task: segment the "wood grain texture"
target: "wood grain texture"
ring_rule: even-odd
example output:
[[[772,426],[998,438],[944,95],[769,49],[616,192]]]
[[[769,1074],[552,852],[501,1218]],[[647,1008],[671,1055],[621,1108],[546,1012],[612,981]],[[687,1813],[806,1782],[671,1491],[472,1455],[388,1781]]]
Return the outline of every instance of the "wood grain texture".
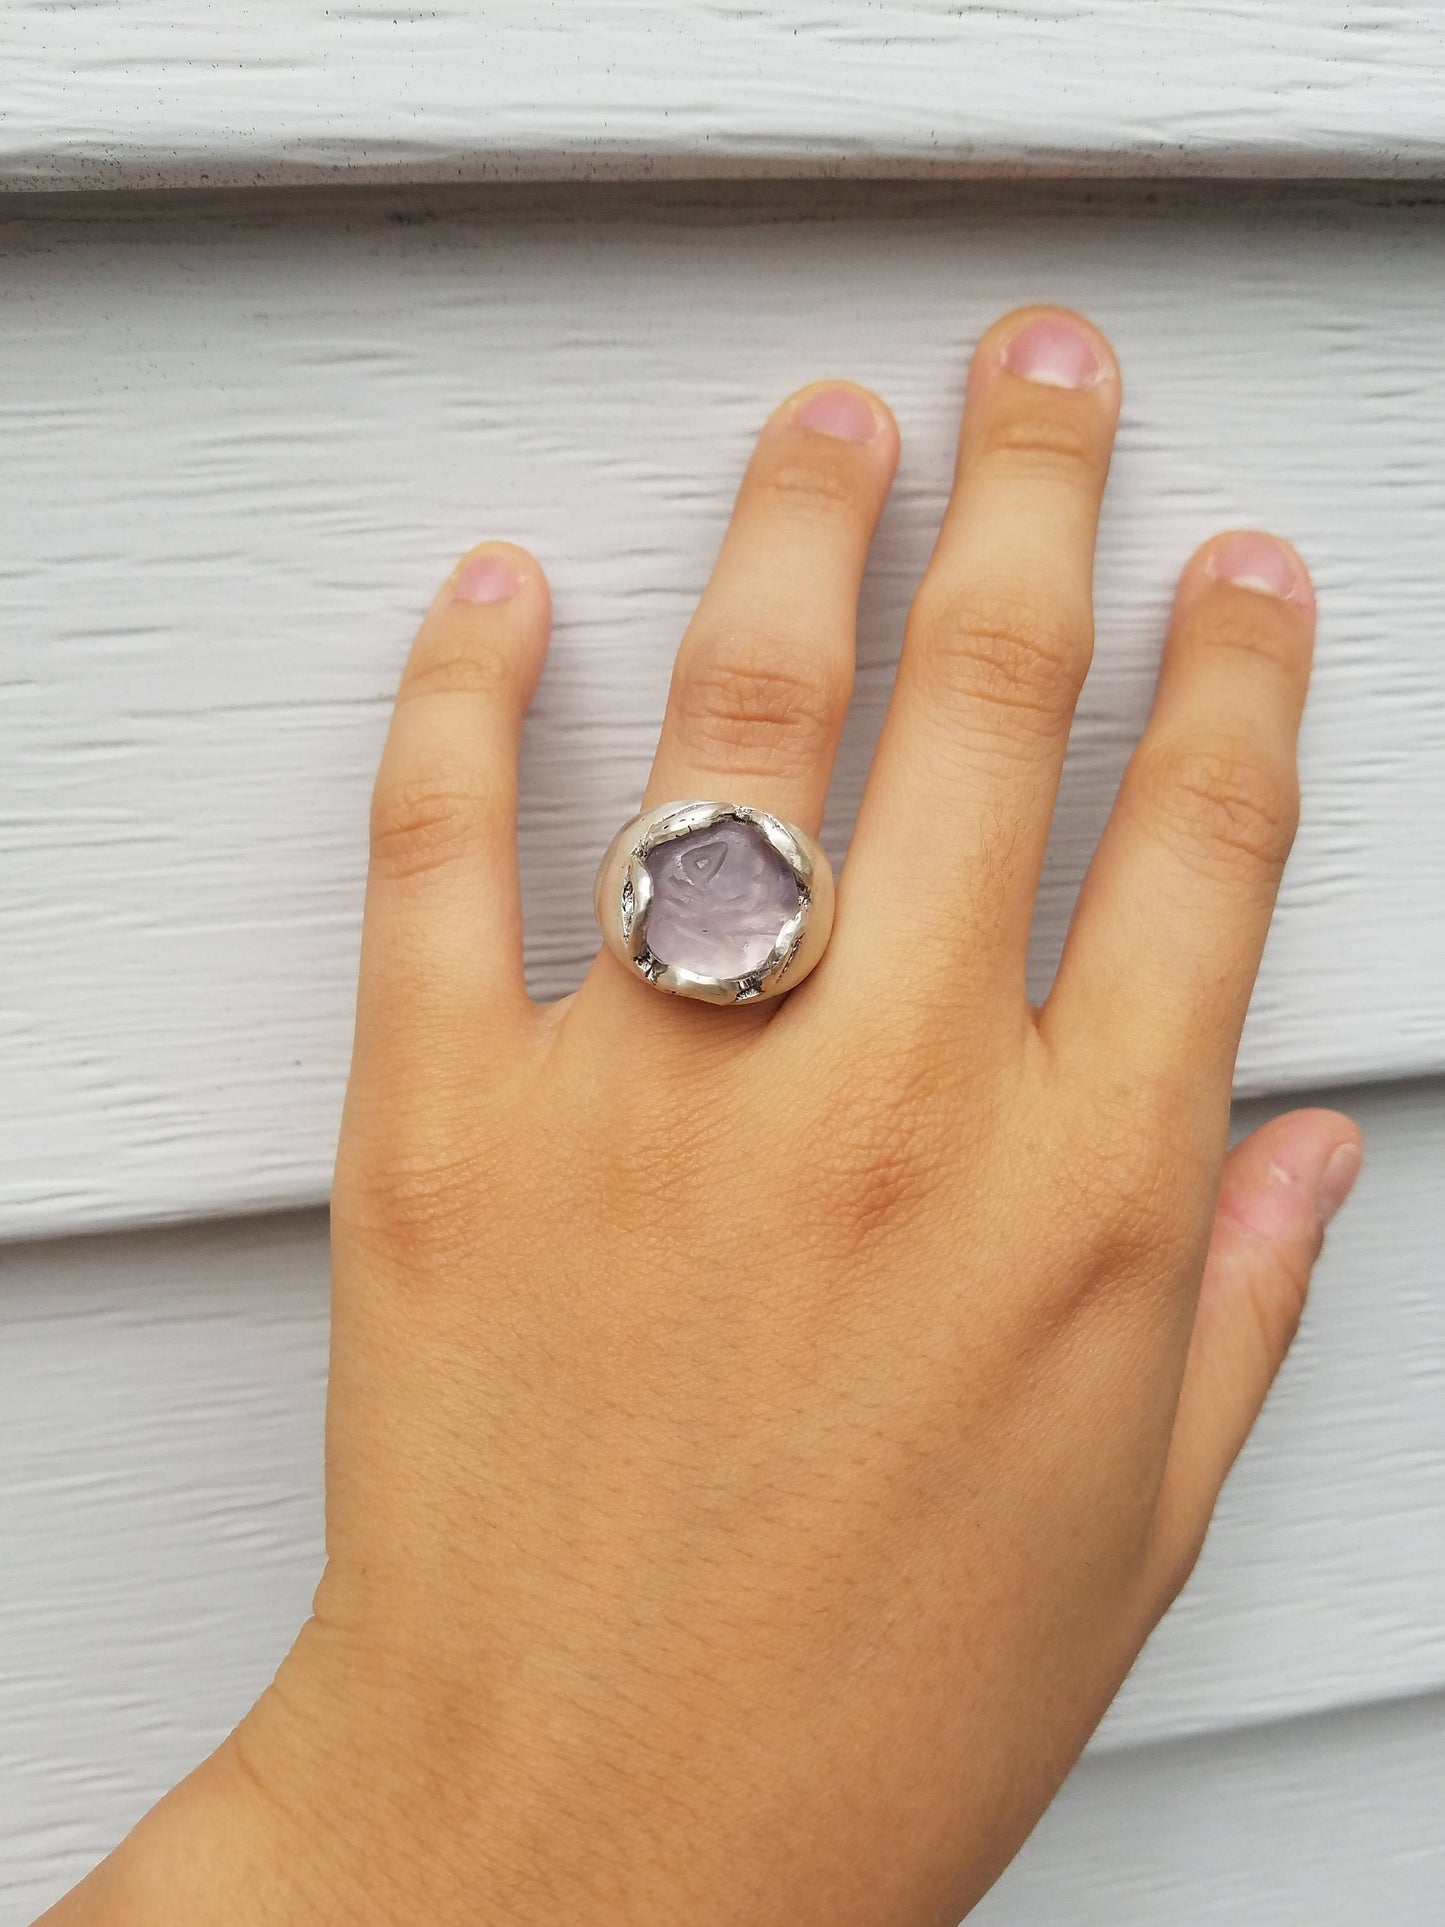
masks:
[[[0,1251],[0,1535],[5,1574],[0,1593],[0,1890],[36,1905],[112,1841],[157,1794],[217,1741],[266,1681],[307,1609],[321,1561],[321,1427],[326,1335],[326,1229],[321,1213],[13,1247]],[[1340,1094],[1364,1125],[1370,1156],[1357,1193],[1333,1230],[1297,1349],[1228,1488],[1200,1570],[1146,1652],[1094,1744],[1094,1753],[1445,1686],[1445,1193],[1437,1181],[1445,1148],[1445,1082]],[[1056,1864],[1081,1864],[1093,1913],[1040,1910],[1031,1922],[1106,1920],[1108,1857],[1078,1853],[1076,1824]],[[1382,1809],[1391,1853],[1406,1854],[1415,1824]],[[1138,1865],[1159,1868],[1170,1834],[1151,1830]],[[1214,1837],[1202,1817],[1179,1850],[1200,1854]],[[1131,1905],[1152,1890],[1143,1873],[1120,1889]],[[1243,1106],[1238,1128],[1260,1121],[1266,1106]],[[1120,1913],[1155,1927],[1174,1913]],[[1353,1915],[1401,1927],[1413,1916]]]
[[[1097,664],[1082,707],[1040,907],[1034,982],[1045,985],[1074,890],[1145,706],[1175,569],[1214,527],[1257,521],[1291,534],[1313,562],[1324,606],[1318,671],[1304,738],[1306,814],[1240,1062],[1243,1091],[1445,1066],[1445,393],[1438,322],[1445,300],[1445,215],[1439,207],[1028,192],[823,189],[682,204],[595,191],[573,220],[547,197],[213,201],[176,216],[109,201],[64,220],[22,209],[0,228],[5,263],[0,381],[8,494],[0,550],[5,652],[0,667],[0,1031],[8,1088],[0,1124],[0,1228],[12,1235],[317,1201],[325,1197],[350,1034],[367,794],[398,669],[416,616],[460,548],[497,533],[532,546],[554,582],[557,634],[525,745],[523,851],[532,981],[545,996],[575,984],[591,950],[590,869],[611,828],[635,807],[676,641],[709,565],[753,434],[770,406],[796,384],[834,370],[874,383],[900,415],[906,454],[864,593],[858,690],[825,837],[842,854],[907,609],[941,509],[968,346],[992,315],[1026,298],[1062,298],[1091,310],[1118,342],[1130,392],[1101,545]]]
[[[599,0],[541,7],[530,0],[432,0],[424,7],[381,6],[367,0],[252,0],[214,13],[173,0],[77,5],[8,0],[0,19],[6,113],[0,127],[0,177],[13,186],[216,186],[350,180],[857,173],[1097,172],[1403,176],[1441,173],[1445,150],[1439,103],[1445,80],[1445,31],[1431,0],[1168,0],[1006,0],[961,6],[933,0]]]
[[[1445,1883],[1445,1697],[1437,1696],[1082,1761],[1026,1847],[989,1897],[969,1917],[970,1927],[1276,1927],[1437,1927]]]

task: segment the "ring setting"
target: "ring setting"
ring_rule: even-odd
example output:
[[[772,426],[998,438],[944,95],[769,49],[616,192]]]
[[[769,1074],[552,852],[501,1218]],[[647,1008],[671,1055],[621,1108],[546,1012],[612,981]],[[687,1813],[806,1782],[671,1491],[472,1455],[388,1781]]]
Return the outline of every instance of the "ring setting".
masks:
[[[768,812],[736,802],[689,800],[665,804],[634,816],[614,837],[599,866],[593,898],[605,943],[631,971],[659,991],[717,1004],[757,1003],[793,989],[815,965],[825,949],[833,918],[833,877],[827,855],[808,833]]]

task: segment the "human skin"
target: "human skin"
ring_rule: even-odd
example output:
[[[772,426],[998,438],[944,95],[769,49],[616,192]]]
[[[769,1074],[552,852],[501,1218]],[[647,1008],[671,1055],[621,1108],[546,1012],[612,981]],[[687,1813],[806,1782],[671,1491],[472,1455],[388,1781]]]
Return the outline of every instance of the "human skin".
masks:
[[[1300,557],[1258,531],[1213,537],[1182,571],[1152,712],[1082,891],[1054,988],[1040,1009],[1025,997],[1025,942],[1072,711],[1090,657],[1092,545],[1122,390],[1111,348],[1080,316],[1031,308],[998,321],[973,356],[953,494],[909,616],[896,682],[840,885],[832,944],[811,978],[776,1005],[722,1010],[656,994],[604,950],[572,997],[537,1008],[524,990],[515,841],[517,739],[549,631],[547,583],[526,551],[495,541],[465,557],[426,614],[407,666],[375,790],[355,1047],[335,1174],[326,1565],[311,1615],[272,1685],[225,1743],[44,1921],[55,1927],[631,1923],[697,1927],[949,1927],[1018,1851],[1197,1558],[1217,1495],[1293,1335],[1325,1226],[1360,1167],[1357,1127],[1323,1109],[1277,1117],[1226,1155],[1231,1067],[1298,807],[1294,748],[1311,658],[1315,601]],[[858,581],[899,453],[896,425],[876,396],[832,381],[790,397],[761,432],[711,579],[681,645],[646,803],[712,796],[756,803],[816,833],[850,686]]]

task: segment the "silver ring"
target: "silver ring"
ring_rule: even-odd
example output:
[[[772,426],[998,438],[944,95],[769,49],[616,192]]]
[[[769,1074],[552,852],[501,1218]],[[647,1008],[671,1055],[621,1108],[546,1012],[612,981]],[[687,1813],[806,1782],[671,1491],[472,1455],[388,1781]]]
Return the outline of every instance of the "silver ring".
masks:
[[[600,862],[594,892],[595,913],[606,944],[628,968],[657,990],[718,1004],[759,1002],[796,987],[821,958],[831,931],[834,903],[833,871],[821,846],[802,830],[765,811],[737,802],[690,800],[666,804],[638,814],[617,833]]]

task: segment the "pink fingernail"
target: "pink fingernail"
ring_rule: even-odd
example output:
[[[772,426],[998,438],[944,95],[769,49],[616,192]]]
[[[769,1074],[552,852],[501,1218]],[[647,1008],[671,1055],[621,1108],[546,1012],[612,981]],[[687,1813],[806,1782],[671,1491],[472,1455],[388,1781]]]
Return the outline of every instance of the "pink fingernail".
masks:
[[[1226,536],[1209,554],[1207,568],[1211,576],[1242,588],[1311,607],[1314,601],[1312,586],[1293,552],[1285,545],[1270,535],[1257,532],[1242,532]]]
[[[813,394],[799,407],[793,419],[796,425],[854,443],[865,443],[873,438],[878,426],[874,411],[861,396],[846,388],[828,388]]]
[[[1039,384],[1069,389],[1086,387],[1102,379],[1105,370],[1092,339],[1069,320],[1049,315],[1030,322],[1005,344],[1000,363],[1010,373]]]
[[[1359,1141],[1349,1140],[1337,1146],[1326,1161],[1318,1181],[1316,1191],[1317,1212],[1322,1226],[1327,1226],[1348,1197],[1359,1175],[1363,1162],[1363,1150]]]
[[[452,599],[480,603],[493,603],[505,600],[516,592],[521,579],[514,567],[500,556],[487,554],[475,557],[459,571],[451,585]]]

